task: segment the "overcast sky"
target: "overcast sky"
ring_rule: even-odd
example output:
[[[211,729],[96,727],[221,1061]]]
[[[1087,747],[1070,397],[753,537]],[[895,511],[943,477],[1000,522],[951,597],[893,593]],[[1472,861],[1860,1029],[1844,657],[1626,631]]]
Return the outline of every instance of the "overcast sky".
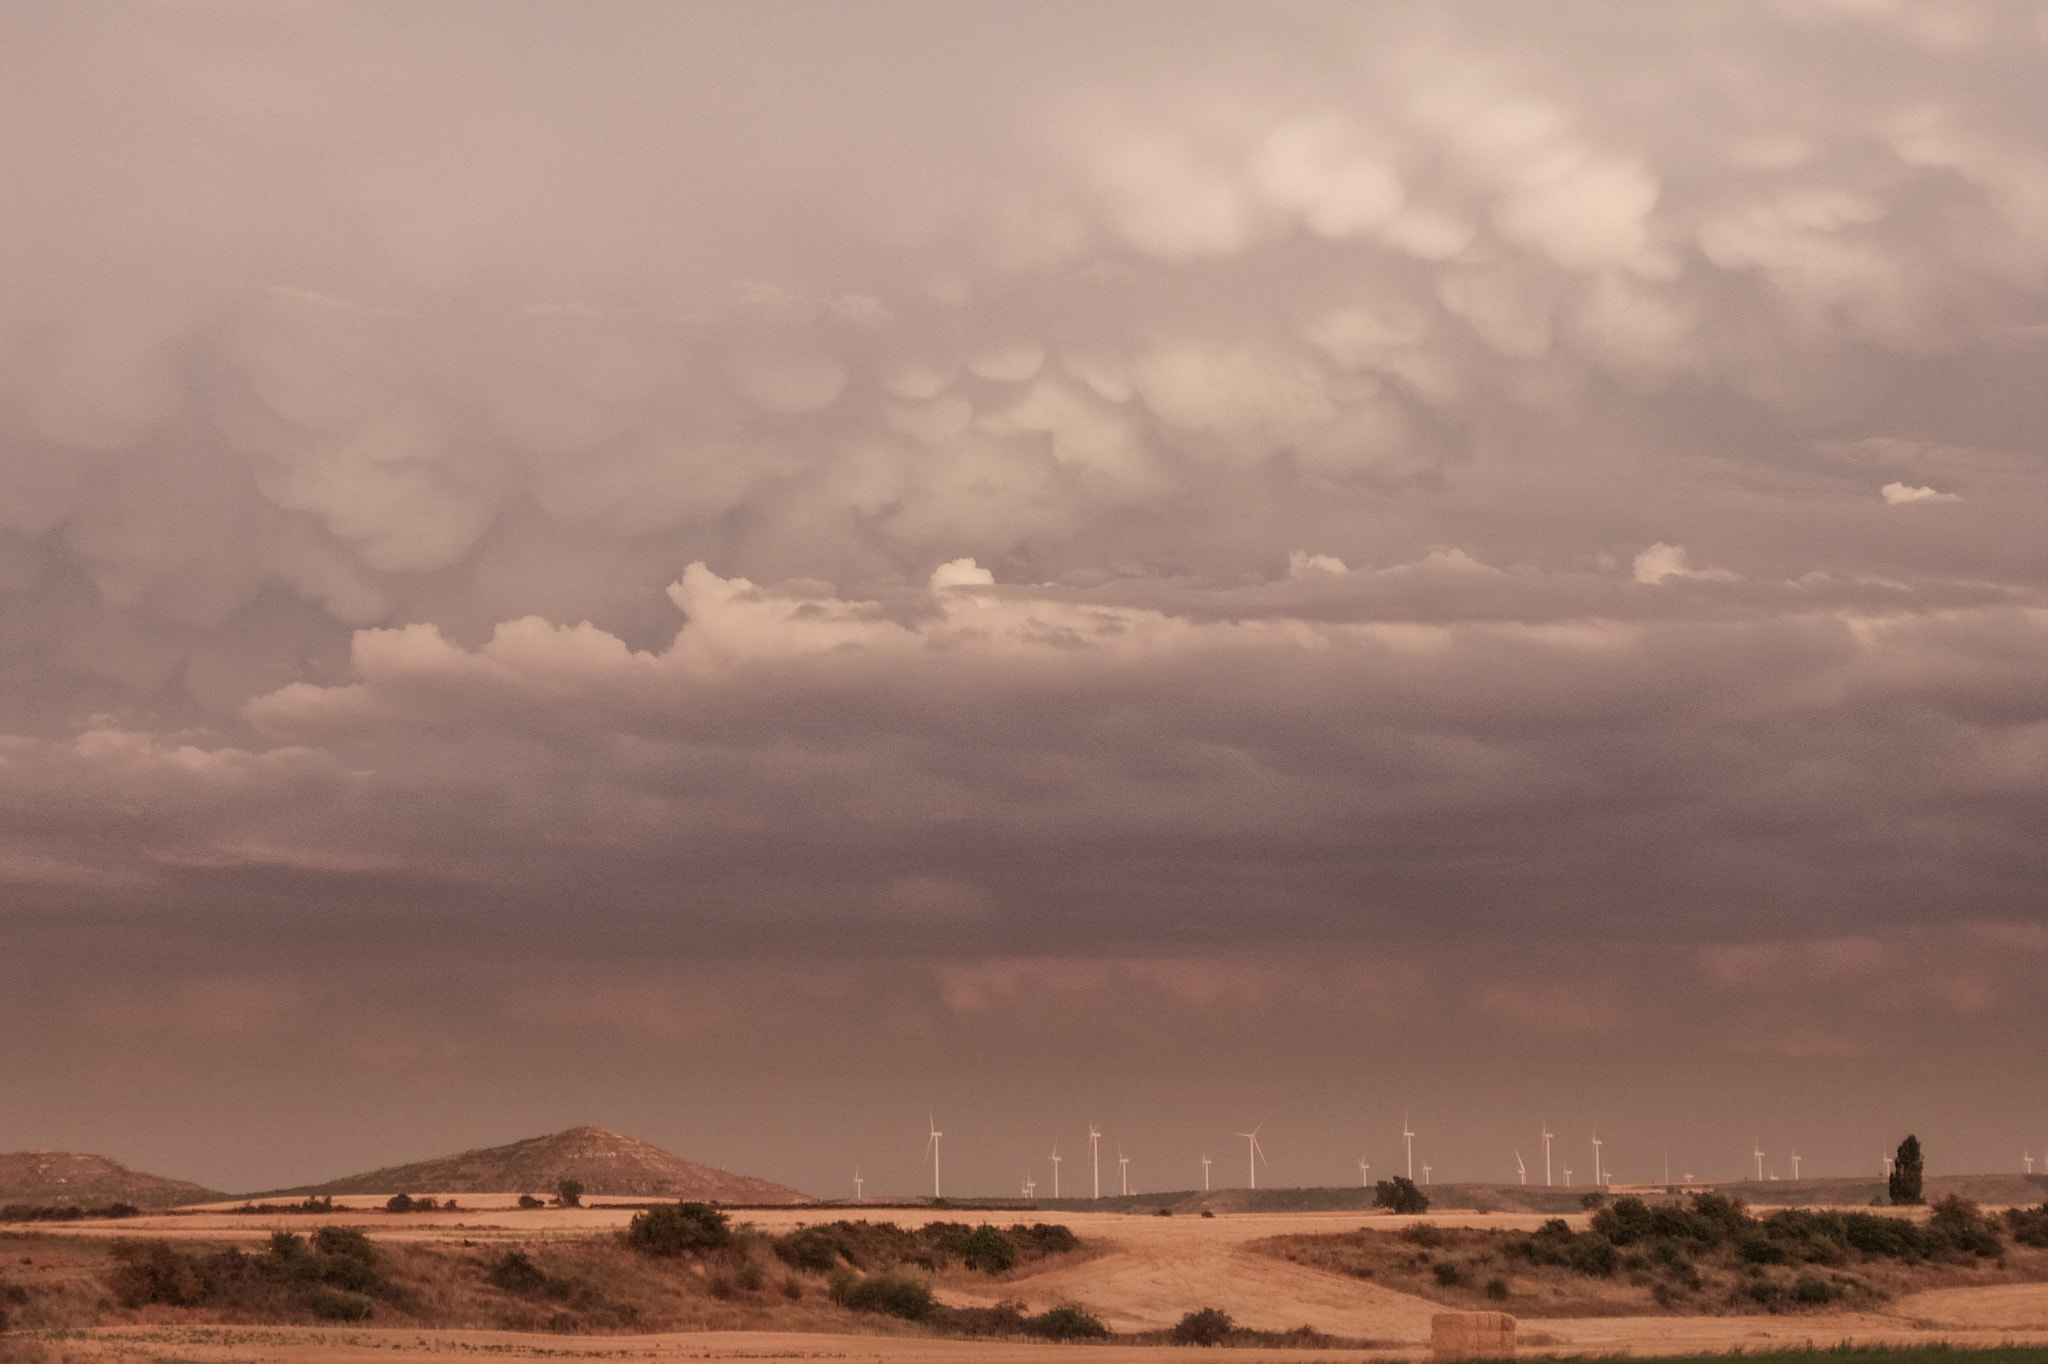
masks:
[[[45,3],[0,7],[0,1030],[0,1148],[76,1148],[242,1191],[595,1122],[818,1193],[916,1189],[927,1112],[945,1129],[954,1190],[1005,1193],[1098,1121],[1146,1188],[1190,1187],[1204,1147],[1241,1181],[1236,1133],[1263,1119],[1274,1184],[1392,1173],[1405,1111],[1438,1178],[1509,1179],[1547,1120],[1583,1177],[1595,1126],[1620,1177],[1738,1174],[1755,1142],[1815,1173],[1866,1173],[1911,1128],[1937,1170],[2010,1169],[2048,1149],[2048,479],[2048,5],[1971,0],[1384,4]]]

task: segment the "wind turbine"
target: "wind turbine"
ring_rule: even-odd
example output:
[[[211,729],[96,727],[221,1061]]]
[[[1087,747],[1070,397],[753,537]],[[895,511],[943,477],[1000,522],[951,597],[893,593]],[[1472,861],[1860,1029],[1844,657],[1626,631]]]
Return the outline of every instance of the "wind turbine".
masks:
[[[1888,1179],[1893,1172],[1894,1162],[1894,1158],[1887,1156],[1882,1158],[1882,1173],[1884,1177]]]
[[[1414,1171],[1414,1166],[1412,1144],[1415,1134],[1409,1124],[1409,1115],[1404,1112],[1403,1136],[1406,1148],[1407,1178],[1412,1182]]]
[[[940,1140],[943,1134],[935,1125],[935,1116],[928,1115],[929,1134],[927,1151],[931,1159],[934,1172],[934,1200],[940,1199]]]
[[[1425,1162],[1423,1167],[1424,1175],[1424,1185],[1429,1185],[1431,1172],[1433,1167]]]
[[[1248,1156],[1249,1188],[1256,1190],[1256,1175],[1257,1161],[1264,1156],[1257,1140],[1258,1132],[1263,1128],[1263,1121],[1253,1131],[1236,1134],[1248,1141]]]
[[[1361,1175],[1361,1187],[1366,1188],[1370,1187],[1369,1173],[1370,1165],[1362,1156],[1358,1162]]]
[[[1756,1163],[1756,1178],[1759,1182],[1763,1181],[1764,1175],[1763,1163],[1765,1154],[1760,1145],[1756,1144],[1753,1152]]]
[[[2023,1159],[2027,1173],[2032,1175],[2033,1171],[2034,1160],[2029,1151],[2023,1151]]]
[[[1022,1196],[1027,1200],[1035,1200],[1035,1180],[1027,1169],[1022,1188]]]
[[[1127,1198],[1130,1194],[1128,1175],[1128,1159],[1119,1147],[1118,1156],[1120,1175],[1120,1181],[1121,1195]]]
[[[1091,1151],[1091,1164],[1093,1172],[1093,1197],[1098,1200],[1101,1196],[1100,1189],[1099,1156],[1099,1141],[1101,1134],[1091,1121],[1088,1132]]]
[[[1211,1158],[1204,1153],[1201,1158],[1204,1192],[1210,1191],[1211,1186],[1210,1179]]]
[[[1049,1157],[1052,1164],[1055,1190],[1054,1196],[1055,1200],[1060,1198],[1060,1163],[1063,1158],[1059,1155],[1056,1142]]]
[[[1526,1185],[1528,1181],[1528,1174],[1526,1166],[1517,1149],[1515,1153],[1521,1185]]]
[[[1591,1139],[1595,1163],[1593,1184],[1595,1188],[1601,1187],[1602,1180],[1601,1155],[1602,1140],[1595,1135]]]
[[[1572,1186],[1572,1170],[1568,1167],[1564,1167],[1563,1172],[1563,1187],[1568,1188]]]
[[[1550,1133],[1547,1128],[1547,1123],[1540,1124],[1544,1150],[1545,1172],[1545,1186],[1549,1188],[1552,1184],[1551,1143],[1554,1134]]]
[[[861,1174],[857,1166],[853,1179],[856,1187],[856,1202],[863,1201],[864,1197],[862,1191],[864,1182]]]
[[[1800,1177],[1800,1167],[1801,1157],[1794,1151],[1789,1157],[1792,1172],[1791,1177],[1796,1182]]]

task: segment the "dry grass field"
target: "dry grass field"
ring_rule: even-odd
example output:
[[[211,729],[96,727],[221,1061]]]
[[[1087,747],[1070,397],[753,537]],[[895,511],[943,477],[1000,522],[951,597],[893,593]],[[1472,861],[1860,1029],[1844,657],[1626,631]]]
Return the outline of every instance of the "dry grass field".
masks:
[[[849,1309],[834,1300],[829,1274],[794,1268],[775,1255],[771,1238],[850,1215],[848,1209],[753,1209],[733,1215],[751,1225],[735,1247],[712,1254],[652,1260],[620,1242],[633,1207],[518,1209],[510,1198],[458,1195],[458,1209],[393,1215],[373,1195],[338,1202],[333,1212],[249,1214],[228,1207],[0,1232],[0,1285],[24,1290],[0,1364],[62,1364],[95,1360],[277,1361],[318,1364],[410,1354],[498,1354],[623,1360],[762,1357],[889,1361],[1044,1360],[1050,1351],[1085,1348],[1100,1363],[1187,1357],[1185,1348],[1125,1343],[1131,1334],[1166,1329],[1194,1308],[1217,1307],[1251,1330],[1279,1333],[1308,1325],[1343,1346],[1317,1349],[1231,1348],[1230,1360],[1411,1357],[1423,1352],[1431,1315],[1445,1307],[1503,1307],[1525,1318],[1525,1353],[1658,1355],[1863,1342],[2048,1343],[2048,1274],[2036,1251],[1888,1279],[1866,1300],[1792,1312],[1665,1312],[1624,1270],[1593,1284],[1542,1289],[1547,1271],[1513,1275],[1515,1301],[1487,1300],[1482,1277],[1444,1286],[1431,1267],[1445,1256],[1468,1259],[1541,1231],[1547,1218],[1523,1214],[1363,1215],[1355,1212],[1158,1217],[1111,1213],[1044,1213],[1079,1236],[1082,1247],[993,1275],[952,1262],[917,1274],[952,1309],[1084,1307],[1125,1340],[1074,1346],[999,1339],[949,1339],[930,1327]],[[123,1305],[108,1287],[120,1241],[156,1241],[196,1259],[232,1246],[258,1257],[278,1229],[311,1238],[321,1226],[363,1228],[394,1286],[362,1322],[320,1321],[306,1298],[225,1306]],[[854,1215],[907,1227],[980,1218],[971,1211],[867,1208]],[[492,1277],[516,1251],[539,1276]],[[1583,1214],[1565,1221],[1575,1236],[1590,1226]]]

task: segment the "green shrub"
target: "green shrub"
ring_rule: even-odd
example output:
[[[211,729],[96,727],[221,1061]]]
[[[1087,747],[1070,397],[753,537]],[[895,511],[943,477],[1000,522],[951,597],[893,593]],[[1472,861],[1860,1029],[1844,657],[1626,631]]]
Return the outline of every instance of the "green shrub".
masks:
[[[726,1215],[706,1203],[682,1202],[672,1206],[661,1206],[638,1213],[631,1219],[626,1236],[629,1245],[646,1253],[666,1257],[725,1247],[732,1242],[733,1236]]]
[[[993,1275],[1008,1271],[1017,1261],[1016,1247],[1000,1229],[984,1224],[974,1229],[959,1245],[959,1258],[969,1268]]]
[[[1082,1307],[1061,1304],[1025,1321],[1025,1329],[1029,1334],[1055,1341],[1065,1341],[1089,1339],[1106,1339],[1110,1333],[1102,1322]]]
[[[834,1285],[833,1298],[842,1306],[854,1311],[892,1316],[911,1321],[924,1321],[932,1315],[936,1302],[929,1287],[921,1281],[890,1273],[880,1273],[863,1278],[847,1278]]]
[[[2048,1201],[2038,1208],[2030,1209],[2016,1207],[2007,1210],[2004,1217],[2014,1240],[2020,1244],[2035,1248],[2048,1248]]]
[[[1213,1346],[1221,1344],[1230,1334],[1235,1326],[1233,1319],[1226,1313],[1218,1309],[1207,1307],[1187,1314],[1171,1329],[1170,1336],[1173,1343],[1182,1345]]]
[[[1448,1261],[1440,1261],[1433,1266],[1433,1274],[1438,1285],[1447,1288],[1456,1286],[1463,1281],[1463,1272],[1455,1263]]]
[[[2003,1248],[1995,1223],[1983,1215],[1976,1203],[1951,1195],[1934,1204],[1927,1231],[1938,1246],[1956,1253],[1986,1258],[1998,1255]]]
[[[1592,1277],[1609,1277],[1619,1268],[1620,1252],[1603,1237],[1589,1233],[1576,1239],[1569,1256],[1570,1267],[1576,1272]]]
[[[1488,1280],[1484,1287],[1484,1294],[1488,1299],[1498,1301],[1506,1300],[1510,1294],[1509,1286],[1506,1280],[1500,1277],[1495,1277]]]

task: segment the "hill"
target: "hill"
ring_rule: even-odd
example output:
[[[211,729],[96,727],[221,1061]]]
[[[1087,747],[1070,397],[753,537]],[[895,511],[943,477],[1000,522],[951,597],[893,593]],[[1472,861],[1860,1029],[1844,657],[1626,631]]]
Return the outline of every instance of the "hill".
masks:
[[[419,1193],[550,1193],[563,1178],[582,1182],[587,1196],[673,1198],[741,1205],[787,1205],[813,1202],[809,1196],[785,1186],[691,1162],[655,1146],[593,1126],[580,1126],[550,1135],[346,1177],[311,1186],[275,1191],[276,1195]]]
[[[140,1172],[98,1155],[42,1150],[0,1154],[0,1204],[61,1205],[101,1205],[118,1202],[145,1208],[158,1208],[212,1201],[226,1196],[193,1183]]]

